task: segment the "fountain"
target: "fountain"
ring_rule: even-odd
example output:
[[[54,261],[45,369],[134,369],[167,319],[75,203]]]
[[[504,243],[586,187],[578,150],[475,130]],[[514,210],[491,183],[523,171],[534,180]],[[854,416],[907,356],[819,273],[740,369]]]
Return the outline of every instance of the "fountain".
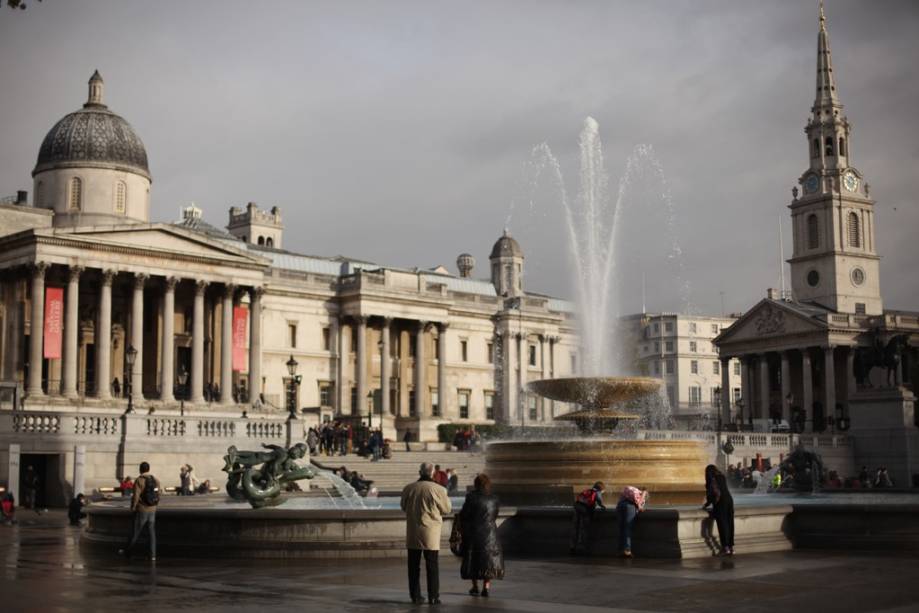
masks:
[[[620,410],[620,406],[658,393],[662,380],[645,377],[606,377],[606,372],[618,370],[609,333],[616,315],[613,300],[617,214],[635,164],[634,155],[620,184],[617,200],[609,205],[598,122],[588,116],[580,136],[580,178],[579,209],[572,206],[566,194],[559,164],[546,145],[536,147],[537,171],[550,170],[565,210],[571,259],[573,263],[582,343],[582,371],[589,376],[532,381],[527,390],[549,399],[580,405],[580,409],[555,418],[576,423],[580,437],[539,441],[494,441],[486,447],[486,468],[503,500],[513,504],[570,504],[575,492],[602,480],[612,493],[626,485],[638,485],[651,491],[654,505],[696,503],[704,498],[703,471],[711,453],[699,442],[690,440],[642,440],[615,435],[620,421],[635,421],[641,416]]]

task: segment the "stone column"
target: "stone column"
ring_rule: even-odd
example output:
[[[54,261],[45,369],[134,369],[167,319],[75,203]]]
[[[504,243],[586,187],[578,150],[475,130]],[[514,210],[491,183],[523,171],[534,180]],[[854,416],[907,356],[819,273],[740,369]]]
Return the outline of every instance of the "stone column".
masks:
[[[446,417],[451,416],[448,407],[448,399],[450,396],[447,392],[447,378],[446,373],[447,351],[447,329],[449,324],[443,322],[439,324],[438,341],[438,354],[439,354],[437,375],[438,381],[438,396],[439,412],[442,417]]]
[[[720,359],[721,375],[721,392],[720,405],[722,425],[726,425],[731,423],[731,403],[732,397],[730,383],[730,357],[723,357]]]
[[[19,488],[21,459],[21,445],[16,443],[11,443],[8,448],[8,473],[6,476],[6,480],[8,492],[11,493],[16,501],[21,500]]]
[[[391,318],[384,316],[381,331],[381,363],[380,367],[381,379],[381,408],[383,416],[390,416],[391,412],[390,399],[391,378],[390,337]]]
[[[231,284],[226,284],[223,299],[221,349],[221,362],[220,397],[219,402],[224,405],[233,403],[232,384],[232,324],[235,286]]]
[[[174,402],[174,349],[175,289],[179,279],[175,277],[166,277],[165,282],[165,291],[163,297],[163,318],[162,339],[161,343],[162,349],[161,388],[160,400],[169,403]]]
[[[366,346],[367,332],[367,316],[357,316],[356,321],[355,332],[357,335],[357,351],[355,365],[355,373],[357,393],[357,411],[352,410],[352,414],[360,415],[364,414],[367,401],[368,389],[367,350]]]
[[[555,378],[556,374],[556,354],[555,350],[561,338],[557,336],[552,336],[550,339],[550,372],[549,374],[550,378]],[[550,415],[553,419],[556,415],[556,409],[555,400],[549,400],[550,408]]]
[[[26,392],[29,397],[38,397],[44,395],[42,388],[43,342],[45,286],[45,275],[48,265],[44,262],[37,262],[32,269],[31,304],[30,342],[29,361],[29,375]]]
[[[204,353],[205,327],[204,323],[205,313],[205,294],[208,283],[200,280],[196,282],[193,312],[192,357],[190,403],[204,403]]]
[[[528,416],[526,413],[524,385],[526,380],[527,358],[525,352],[525,335],[519,332],[516,336],[517,379],[516,383],[518,419],[522,425],[527,422]]]
[[[137,353],[131,375],[131,393],[135,404],[143,401],[143,358],[144,354],[143,341],[143,322],[144,312],[143,308],[144,296],[144,288],[148,275],[144,273],[134,273],[134,286],[132,302],[131,335],[130,342]]]
[[[835,415],[836,396],[835,377],[835,371],[834,346],[829,346],[824,349],[825,355],[825,385],[825,398],[824,419]]]
[[[790,424],[790,406],[791,404],[789,396],[791,395],[790,364],[789,356],[787,351],[780,352],[781,360],[781,387],[782,419]]]
[[[344,414],[344,363],[345,349],[343,336],[343,324],[337,316],[331,323],[330,332],[334,337],[332,341],[334,365],[335,388],[334,392],[335,398],[335,410],[336,414]]]
[[[64,336],[63,371],[63,395],[69,398],[74,399],[78,397],[77,382],[78,335],[79,321],[78,313],[79,299],[79,281],[83,268],[79,266],[72,266],[69,271],[69,277],[66,295]]]
[[[111,327],[112,286],[116,271],[112,270],[103,270],[100,291],[97,325],[94,336],[96,359],[96,396],[103,400],[111,398]]]
[[[752,383],[750,376],[750,358],[746,356],[740,356],[741,366],[741,397],[743,404],[739,417],[741,422],[747,421],[747,417],[752,415],[753,406]]]
[[[547,336],[544,334],[539,335],[540,349],[540,375],[542,379],[547,378],[546,361],[546,344]],[[545,409],[546,399],[540,397],[539,401],[540,411],[540,420],[545,422],[546,418]]]
[[[427,325],[427,321],[418,321],[415,342],[415,408],[416,417],[423,418],[424,396],[423,392],[425,384],[424,334],[425,329]]]
[[[767,354],[760,354],[759,362],[760,404],[760,419],[768,419],[770,415],[770,392],[769,369]]]
[[[805,431],[808,427],[808,423],[811,431],[813,431],[813,374],[811,357],[808,348],[804,347],[802,351],[803,400],[802,401],[805,414]]]
[[[856,346],[849,346],[847,354],[847,362],[845,375],[847,384],[847,401],[850,401],[857,392],[856,380],[854,372],[854,363],[856,350]]]
[[[261,325],[262,297],[265,291],[263,287],[252,287],[250,291],[249,353],[249,404],[258,402],[262,391],[261,363],[262,359],[261,336]]]

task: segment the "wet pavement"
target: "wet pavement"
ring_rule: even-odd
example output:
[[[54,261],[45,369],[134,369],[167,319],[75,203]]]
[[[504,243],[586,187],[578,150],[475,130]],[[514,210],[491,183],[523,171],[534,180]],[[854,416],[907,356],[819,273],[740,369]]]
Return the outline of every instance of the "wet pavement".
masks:
[[[459,579],[459,560],[443,550],[441,554],[442,611],[490,610],[575,613],[602,611],[798,611],[919,612],[919,554],[889,553],[789,552],[682,561],[569,558],[507,560],[507,579],[496,583],[488,600],[467,595],[469,585]],[[201,560],[160,558],[155,564],[139,558],[127,560],[80,549],[80,529],[68,526],[64,512],[54,510],[40,517],[22,510],[18,526],[0,526],[0,607],[5,613],[15,611],[232,611],[416,611],[434,608],[408,604],[404,565],[400,560],[316,561]]]

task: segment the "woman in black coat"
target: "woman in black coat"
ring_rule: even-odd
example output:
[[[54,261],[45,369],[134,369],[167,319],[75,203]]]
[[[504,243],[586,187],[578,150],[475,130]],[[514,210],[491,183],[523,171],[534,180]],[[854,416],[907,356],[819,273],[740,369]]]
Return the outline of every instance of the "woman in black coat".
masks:
[[[461,549],[462,558],[461,577],[472,581],[471,595],[488,596],[492,579],[504,579],[503,555],[497,532],[496,520],[499,510],[498,498],[490,493],[490,479],[484,474],[478,474],[474,482],[474,491],[468,493],[459,516],[462,528]],[[478,581],[483,580],[483,589],[479,592]]]
[[[734,555],[734,507],[733,500],[724,475],[715,465],[708,465],[705,470],[706,494],[706,501],[702,509],[712,506],[711,514],[717,525],[723,555]]]

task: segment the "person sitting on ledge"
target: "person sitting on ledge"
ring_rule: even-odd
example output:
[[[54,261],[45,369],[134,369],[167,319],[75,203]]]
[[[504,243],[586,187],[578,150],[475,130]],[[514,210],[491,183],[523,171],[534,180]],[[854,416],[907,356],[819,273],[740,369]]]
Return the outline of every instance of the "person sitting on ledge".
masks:
[[[83,509],[86,504],[86,500],[84,494],[80,493],[71,500],[68,509],[68,516],[71,526],[81,526],[81,520],[87,516]]]
[[[130,475],[126,475],[119,485],[122,496],[130,496],[133,492],[134,484],[132,479]]]

